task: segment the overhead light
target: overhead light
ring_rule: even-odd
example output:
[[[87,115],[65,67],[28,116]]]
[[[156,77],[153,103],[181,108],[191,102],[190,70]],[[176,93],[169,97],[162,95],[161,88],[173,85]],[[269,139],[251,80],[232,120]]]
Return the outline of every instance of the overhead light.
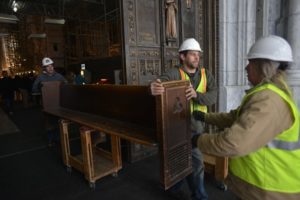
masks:
[[[0,14],[0,22],[7,23],[18,23],[16,22],[20,20],[14,15]]]
[[[19,4],[14,0],[12,4],[12,8],[14,12],[17,12],[19,7]]]
[[[57,24],[61,25],[65,24],[65,19],[58,19],[46,18],[44,22],[50,24]]]
[[[36,34],[38,33],[33,33],[29,35],[28,38],[28,39],[33,38],[46,38],[46,33]]]
[[[0,33],[0,37],[5,37],[10,35],[7,33]]]

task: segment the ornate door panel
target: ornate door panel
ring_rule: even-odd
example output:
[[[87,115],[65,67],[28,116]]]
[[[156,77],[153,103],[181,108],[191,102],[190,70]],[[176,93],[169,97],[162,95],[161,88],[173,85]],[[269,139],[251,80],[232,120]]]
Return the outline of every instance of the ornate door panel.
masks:
[[[191,37],[195,38],[196,28],[196,14],[197,6],[199,3],[198,1],[186,0],[182,0],[181,7],[181,14],[182,22],[181,26],[182,28],[182,37],[183,39],[187,38],[191,38]]]
[[[140,85],[146,85],[158,75],[162,72],[161,71],[160,27],[159,17],[160,15],[160,7],[159,0],[124,0],[122,2],[124,37],[124,52],[127,84]]]

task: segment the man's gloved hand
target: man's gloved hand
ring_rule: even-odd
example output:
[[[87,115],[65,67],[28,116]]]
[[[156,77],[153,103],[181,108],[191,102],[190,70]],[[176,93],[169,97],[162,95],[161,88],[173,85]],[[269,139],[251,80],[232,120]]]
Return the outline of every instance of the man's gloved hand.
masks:
[[[205,113],[200,111],[193,111],[193,115],[196,120],[199,120],[204,122],[205,118]]]
[[[201,134],[196,134],[198,135],[194,135],[191,140],[192,148],[197,148],[197,142],[200,135]]]

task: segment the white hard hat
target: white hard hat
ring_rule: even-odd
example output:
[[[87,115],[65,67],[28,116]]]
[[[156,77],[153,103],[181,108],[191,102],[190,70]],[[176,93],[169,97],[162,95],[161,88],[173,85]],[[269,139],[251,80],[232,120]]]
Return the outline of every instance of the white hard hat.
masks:
[[[181,45],[178,52],[186,51],[191,50],[198,51],[202,52],[202,48],[201,50],[199,43],[193,38],[189,38],[185,40]]]
[[[259,58],[264,59],[268,59],[274,61],[292,62],[293,60],[292,51],[291,47],[288,42],[284,39],[278,36],[272,35],[268,35],[270,36],[263,37],[256,41],[252,46],[249,51],[247,55],[247,59],[255,59]]]
[[[44,57],[42,60],[42,65],[43,67],[54,63],[53,60],[48,57]]]

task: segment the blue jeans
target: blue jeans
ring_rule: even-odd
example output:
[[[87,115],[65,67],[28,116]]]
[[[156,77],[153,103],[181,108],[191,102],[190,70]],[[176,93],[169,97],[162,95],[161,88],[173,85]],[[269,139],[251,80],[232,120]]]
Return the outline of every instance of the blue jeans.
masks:
[[[188,176],[187,177],[187,182],[192,193],[192,199],[195,200],[207,200],[208,198],[204,185],[204,169],[203,156],[199,149],[197,148],[193,148],[192,151],[192,163],[193,173]]]
[[[195,200],[207,200],[208,198],[204,185],[204,167],[203,158],[202,154],[198,148],[193,148],[192,151],[192,166],[193,170],[192,174],[188,175],[186,178],[189,188],[192,194],[192,199]],[[170,189],[174,191],[179,190],[183,183],[183,180],[176,184]]]

